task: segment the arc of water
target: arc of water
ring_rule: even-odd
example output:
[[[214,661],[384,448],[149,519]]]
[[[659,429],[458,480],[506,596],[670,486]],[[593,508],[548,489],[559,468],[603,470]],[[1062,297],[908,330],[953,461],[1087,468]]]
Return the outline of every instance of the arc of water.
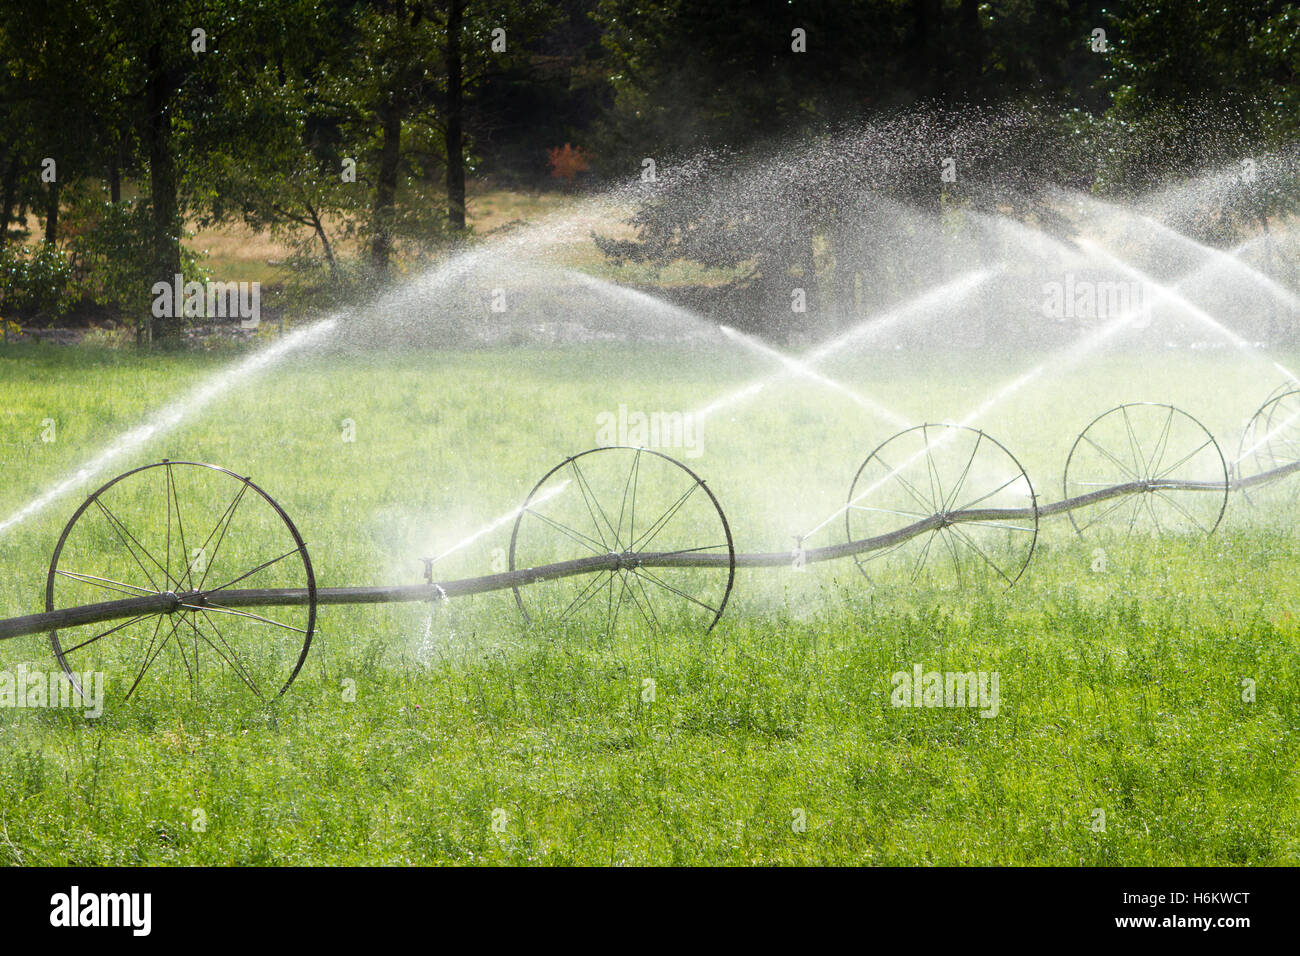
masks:
[[[1063,371],[1074,366],[1143,314],[1141,309],[1131,309],[1094,332],[1079,345],[1054,353],[1037,366],[1018,376],[988,397],[956,422],[959,426],[968,427],[993,408],[1039,377],[1051,366]],[[802,536],[805,540],[820,531],[855,505],[878,490],[895,477],[935,449],[941,447],[957,435],[958,431],[948,430],[933,441],[928,441],[924,449],[913,454],[832,513]]]
[[[1145,313],[1145,307],[1135,307],[1127,310],[1115,319],[1095,331],[1082,343],[1054,353],[1037,366],[1022,374],[998,390],[961,418],[956,424],[968,427],[989,411],[1039,377],[1049,368],[1067,369],[1073,367]],[[914,454],[833,513],[804,535],[805,539],[820,531],[858,502],[874,492],[930,451],[951,439],[957,433],[946,432],[920,452]],[[1198,308],[1175,290],[1177,286],[1203,271],[1198,268],[1180,279],[1173,285],[1160,284],[1143,277],[1144,282],[1150,281],[1156,291],[1156,300],[1173,299],[1194,309]],[[1080,239],[1079,244],[1102,257],[1111,259],[1117,266],[1135,271],[1087,240]],[[1226,332],[1213,318],[1206,315],[1210,323]],[[1293,380],[1293,375],[1283,367],[1273,363]]]
[[[0,536],[35,515],[61,496],[90,481],[114,463],[152,439],[165,434],[209,405],[234,385],[276,364],[293,352],[317,342],[335,330],[338,324],[338,318],[328,318],[289,334],[192,390],[186,397],[156,412],[142,425],[130,430],[72,474],[60,481],[0,522]]]
[[[1300,297],[1260,270],[1243,261],[1234,254],[1208,246],[1145,214],[1133,211],[1085,194],[1075,194],[1080,200],[1114,215],[1137,222],[1162,236],[1178,243],[1216,265],[1232,268],[1250,281],[1265,288],[1293,309],[1300,309]]]
[[[916,316],[933,316],[939,303],[958,302],[994,274],[994,269],[973,270],[882,313],[871,316],[848,330],[796,359],[772,349],[772,353],[780,357],[784,370],[774,375],[763,378],[714,400],[693,413],[697,420],[754,395],[790,374],[807,374],[817,365],[859,340],[870,340],[902,322]],[[882,406],[887,418],[904,420]],[[824,381],[839,389],[844,387],[823,376]],[[743,335],[731,329],[733,337]]]
[[[1174,287],[1159,282],[1147,273],[1139,269],[1092,241],[1081,238],[1079,243],[1110,263],[1114,267],[1132,278],[1156,289],[1159,298],[1172,297],[1187,314],[1203,325],[1226,339],[1245,354],[1266,361],[1292,381],[1300,383],[1300,379],[1289,369],[1276,360],[1263,357],[1248,341],[1180,293]]]
[[[492,531],[512,521],[527,508],[534,507],[554,497],[560,493],[571,483],[571,479],[564,479],[553,488],[539,495],[526,506],[522,505],[494,519],[465,538],[448,548],[431,561],[435,563],[476,541]]]
[[[158,410],[142,425],[130,430],[77,469],[0,522],[0,536],[39,513],[60,497],[88,483],[110,466],[151,439],[161,437],[224,394],[229,388],[275,365],[294,352],[320,342],[336,330],[341,318],[334,315],[291,333],[196,387],[184,399]],[[547,215],[538,222],[452,256],[414,282],[386,294],[372,309],[380,312],[411,297],[424,297],[438,285],[458,279],[493,256],[499,257],[541,237],[556,246],[568,240],[567,230],[587,228],[592,211],[615,205],[628,190],[620,189],[581,201],[577,208]]]
[[[764,355],[774,358],[790,371],[830,388],[845,395],[859,406],[889,421],[899,427],[906,427],[908,420],[875,400],[814,370],[808,364],[724,325],[719,327],[723,334]]]

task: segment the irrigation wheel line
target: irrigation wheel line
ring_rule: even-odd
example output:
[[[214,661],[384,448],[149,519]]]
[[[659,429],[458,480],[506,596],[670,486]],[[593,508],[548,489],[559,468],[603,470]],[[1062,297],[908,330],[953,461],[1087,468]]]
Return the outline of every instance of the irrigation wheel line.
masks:
[[[1199,420],[1171,405],[1147,402],[1119,405],[1094,418],[1077,437],[1066,460],[1062,496],[1067,502],[1099,489],[1132,486],[1138,491],[1132,497],[1069,508],[1066,512],[1075,531],[1082,536],[1090,528],[1127,517],[1127,536],[1149,521],[1158,534],[1199,532],[1212,535],[1224,515],[1231,483],[1228,465],[1215,438]]]
[[[702,479],[688,467],[660,452],[616,446],[565,458],[534,487],[515,522],[509,572],[415,585],[318,588],[305,543],[284,509],[249,479],[217,465],[165,460],[123,473],[90,495],[65,527],[50,561],[44,612],[0,620],[0,639],[46,632],[64,672],[80,693],[78,670],[88,664],[121,669],[129,676],[128,700],[161,659],[200,696],[214,675],[267,699],[284,694],[306,661],[320,604],[426,602],[511,589],[526,616],[521,588],[554,582],[574,593],[579,577],[606,587],[608,626],[617,623],[611,600],[625,600],[652,624],[658,623],[644,600],[661,573],[677,583],[663,589],[676,605],[715,626],[729,598],[736,568],[792,567],[788,551],[737,553],[721,505]],[[1034,547],[1041,519],[1165,493],[1219,502],[1214,527],[1222,516],[1227,491],[1251,489],[1300,472],[1300,458],[1230,481],[1217,444],[1199,422],[1168,405],[1126,406],[1100,415],[1076,441],[1076,449],[1099,421],[1123,422],[1131,458],[1114,455],[1135,477],[1040,505],[1024,470],[1009,451],[980,431],[962,426],[916,426],[881,443],[858,471],[847,508],[848,541],[800,551],[806,564],[891,551],[917,539],[993,530]],[[905,509],[853,508],[890,481],[856,488],[872,462],[891,480],[915,463],[935,489],[930,498],[915,484],[894,489],[899,494],[918,493]],[[1202,434],[1219,460],[1215,475],[1180,477],[1179,470],[1203,452]],[[851,513],[891,512],[891,527],[860,538]],[[1155,443],[1129,430],[1138,407],[1156,410]],[[882,451],[918,438],[922,451],[900,462],[883,458]],[[1176,425],[1186,429],[1191,451],[1166,464]],[[565,490],[574,513],[591,522],[590,529],[555,519]],[[519,566],[539,541],[546,563]],[[998,572],[1014,583],[1029,557]],[[282,612],[257,613],[264,608],[296,609],[291,624]],[[681,587],[677,572],[708,591]],[[947,464],[935,455],[937,448],[952,456]],[[79,651],[100,656],[83,664]],[[632,501],[643,516],[634,522]],[[576,545],[588,553],[569,557]]]
[[[217,465],[167,460],[122,473],[91,494],[67,523],[55,547],[46,580],[46,613],[115,595],[154,601],[107,630],[70,620],[48,632],[58,665],[80,695],[82,673],[122,671],[134,675],[123,698],[129,700],[152,669],[182,671],[196,697],[227,677],[237,679],[261,700],[276,697],[287,691],[305,663],[316,625],[316,580],[306,545],[286,511],[252,480]],[[230,607],[223,599],[233,586],[247,582],[304,592],[306,600],[275,617]]]
[[[1234,473],[1239,483],[1284,467],[1300,463],[1300,389],[1292,388],[1288,390],[1276,390],[1253,415],[1243,430],[1234,467]],[[1248,501],[1256,503],[1249,490],[1244,490]],[[1293,488],[1287,503],[1294,503],[1296,494]]]
[[[712,630],[723,615],[735,580],[736,555],[730,527],[719,501],[700,476],[677,460],[653,450],[627,446],[602,446],[568,457],[545,474],[532,489],[515,519],[508,553],[510,571],[557,563],[575,553],[608,556],[614,565],[586,575],[560,578],[529,588],[536,605],[550,605],[553,619],[564,621],[605,594],[606,635],[612,632],[624,606],[656,631],[664,629],[666,619]],[[726,558],[714,565],[670,565],[663,562],[690,556]],[[520,585],[511,588],[524,621],[531,620]],[[655,565],[645,563],[651,545],[655,545]]]
[[[904,539],[892,547],[853,555],[860,572],[869,577],[868,562],[903,557],[911,570],[910,582],[915,584],[931,558],[942,565],[950,561],[959,588],[967,578],[994,575],[1009,587],[1015,584],[1031,561],[1038,535],[1038,506],[1032,483],[1020,462],[1004,446],[980,430],[955,424],[924,424],[898,432],[871,452],[854,475],[845,509],[845,530],[849,542],[866,537],[865,531],[881,526],[897,529],[924,519],[937,519],[937,526],[925,533]],[[976,507],[1019,516],[971,517]]]

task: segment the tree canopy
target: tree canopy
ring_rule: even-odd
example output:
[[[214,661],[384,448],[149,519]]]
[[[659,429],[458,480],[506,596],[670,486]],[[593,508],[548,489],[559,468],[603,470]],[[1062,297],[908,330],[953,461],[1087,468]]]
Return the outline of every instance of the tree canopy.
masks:
[[[898,143],[862,143],[861,176],[873,149],[892,149],[904,174],[874,187],[893,198],[922,202],[908,171],[924,160],[907,146],[909,130],[942,116],[959,139],[974,117],[1002,116],[963,142],[990,177],[1138,189],[1224,159],[1285,148],[1296,134],[1300,10],[1275,0],[1236,3],[1036,0],[718,0],[705,4],[680,0],[179,0],[4,0],[0,39],[0,275],[24,274],[42,244],[53,273],[83,277],[80,294],[111,310],[136,315],[151,282],[202,270],[184,243],[190,225],[235,221],[295,239],[324,282],[384,283],[394,263],[429,255],[466,235],[467,179],[488,176],[505,183],[574,187],[634,179],[647,156],[666,166],[695,162],[697,179],[721,174],[707,158],[738,155],[756,144],[807,142],[868,123],[897,133]],[[638,211],[639,244],[605,243],[614,258],[747,257],[746,237],[764,213],[739,204],[724,217],[739,241],[730,255],[692,231],[690,203],[667,206],[659,195]],[[813,270],[809,221],[830,234],[845,202],[817,194],[817,178],[800,177],[808,193],[784,246],[791,270]],[[0,286],[0,311],[52,309],[11,284]],[[1266,216],[1293,200],[1276,189],[1243,215]],[[160,319],[141,332],[163,341],[179,336],[178,319]],[[339,240],[352,238],[365,254],[345,263]],[[28,212],[43,222],[39,236],[26,234]],[[979,202],[973,191],[950,190],[955,201]]]

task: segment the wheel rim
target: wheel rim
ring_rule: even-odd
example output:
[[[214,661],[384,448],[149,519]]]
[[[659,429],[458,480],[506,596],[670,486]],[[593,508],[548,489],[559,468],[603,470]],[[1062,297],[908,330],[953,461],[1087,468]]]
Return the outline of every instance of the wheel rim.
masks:
[[[1300,388],[1272,395],[1253,415],[1243,432],[1235,465],[1235,474],[1240,480],[1300,462]],[[1270,490],[1266,495],[1263,489],[1272,487],[1271,482],[1244,490],[1251,502],[1260,497],[1269,497],[1276,494]],[[1300,491],[1294,482],[1288,482],[1287,490],[1280,495],[1287,501],[1294,501]]]
[[[55,548],[47,577],[46,610],[116,599],[171,593],[177,596],[173,610],[144,614],[121,622],[55,630],[48,634],[57,662],[79,695],[86,697],[83,674],[102,672],[106,699],[126,701],[183,681],[195,698],[239,688],[265,701],[283,695],[303,668],[315,629],[316,579],[305,544],[286,512],[254,482],[217,465],[164,461],[121,474],[90,495],[68,522]],[[243,610],[222,606],[221,592],[238,585],[303,590],[306,601],[286,608]]]
[[[961,425],[928,424],[901,431],[873,450],[854,476],[845,510],[847,540],[853,541],[897,531],[930,519],[940,519],[940,526],[915,534],[895,546],[855,556],[858,568],[870,578],[888,579],[887,566],[908,576],[908,584],[916,584],[927,573],[938,583],[954,583],[959,587],[978,580],[994,580],[1011,587],[1021,576],[1032,558],[1038,531],[1037,504],[1032,484],[1016,457],[984,432]],[[1007,511],[981,520],[961,520],[959,512]]]
[[[1068,510],[1071,524],[1079,534],[1103,528],[1121,528],[1127,537],[1142,529],[1161,535],[1196,533],[1211,535],[1221,521],[1226,505],[1229,486],[1228,467],[1216,440],[1201,422],[1170,404],[1132,403],[1116,407],[1095,418],[1078,436],[1066,461],[1063,496],[1069,499],[1119,485],[1134,485],[1134,492]]]
[[[735,554],[729,524],[714,494],[694,471],[667,455],[646,449],[611,445],[582,452],[553,467],[532,489],[515,521],[508,555],[511,571],[578,558],[620,555],[620,567],[513,588],[515,599],[525,620],[543,619],[559,622],[582,620],[596,623],[605,635],[612,633],[620,620],[635,619],[657,633],[671,629],[712,630],[724,612],[734,580]],[[664,567],[640,563],[650,555],[696,556],[709,564],[698,567]]]

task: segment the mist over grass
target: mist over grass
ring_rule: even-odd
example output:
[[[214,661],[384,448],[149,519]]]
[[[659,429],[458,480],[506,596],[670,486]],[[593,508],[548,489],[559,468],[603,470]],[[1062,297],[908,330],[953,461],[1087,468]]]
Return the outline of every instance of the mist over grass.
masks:
[[[6,710],[0,860],[29,863],[672,862],[1294,864],[1300,855],[1295,728],[1300,709],[1295,530],[1287,503],[1251,505],[1235,493],[1214,537],[1075,537],[1064,519],[1043,520],[1037,554],[1016,588],[955,588],[943,575],[865,580],[850,560],[793,570],[740,571],[729,610],[712,634],[655,634],[628,617],[608,636],[598,614],[526,627],[507,592],[430,606],[326,607],[305,670],[286,697],[266,708],[235,683],[218,698],[192,702],[177,683],[91,722],[72,712]],[[322,585],[417,582],[428,546],[448,546],[521,502],[534,481],[565,456],[595,444],[596,416],[616,405],[690,410],[783,370],[751,351],[585,344],[542,349],[407,350],[311,356],[227,395],[139,455],[215,461],[251,476],[285,507],[304,533]],[[739,550],[780,550],[843,501],[861,459],[895,430],[833,390],[789,374],[706,421],[698,469],[727,512]],[[212,357],[23,348],[0,353],[5,433],[28,441],[6,446],[0,509],[7,513],[149,411],[222,365]],[[1278,380],[1267,361],[1235,350],[1181,350],[1102,355],[1084,366],[1036,381],[977,424],[1014,450],[1045,501],[1058,497],[1065,456],[1079,429],[1121,400],[1170,401],[1203,418],[1228,452],[1244,420]],[[1040,349],[846,352],[827,372],[914,420],[953,420],[1047,356]],[[38,611],[49,551],[78,494],[8,534],[0,551],[0,616]],[[919,663],[928,669],[1000,672],[1001,714],[890,707],[891,675]],[[440,576],[486,573],[508,526],[448,558]],[[4,665],[55,666],[45,639],[6,641]],[[40,420],[59,421],[57,442],[39,442]],[[1242,678],[1257,680],[1257,701],[1242,702]],[[791,830],[794,810],[806,811],[807,833]],[[1096,547],[1107,550],[1106,573],[1093,571]],[[1090,829],[1097,808],[1106,810],[1106,833]],[[344,418],[355,422],[356,442],[342,442]],[[655,680],[655,701],[642,700],[645,678]],[[491,829],[497,809],[506,810],[505,832]]]

